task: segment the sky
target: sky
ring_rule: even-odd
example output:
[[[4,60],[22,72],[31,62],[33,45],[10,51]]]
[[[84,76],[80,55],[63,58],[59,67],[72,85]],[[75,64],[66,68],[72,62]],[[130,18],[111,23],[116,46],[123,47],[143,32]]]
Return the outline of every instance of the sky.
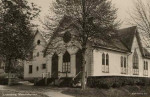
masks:
[[[123,21],[123,25],[122,23],[121,28],[124,28],[129,26],[126,21],[127,21],[128,17],[129,17],[128,12],[130,10],[133,8],[133,1],[135,0],[112,0],[112,2],[117,9],[118,7],[118,13],[117,11],[118,19],[119,20]],[[42,20],[45,18],[43,17],[49,13],[51,13],[51,11],[49,11],[49,6],[52,6],[52,1],[54,0],[29,0],[27,1],[32,2],[36,4],[41,7],[41,12],[39,18]],[[145,0],[141,0],[143,1]]]

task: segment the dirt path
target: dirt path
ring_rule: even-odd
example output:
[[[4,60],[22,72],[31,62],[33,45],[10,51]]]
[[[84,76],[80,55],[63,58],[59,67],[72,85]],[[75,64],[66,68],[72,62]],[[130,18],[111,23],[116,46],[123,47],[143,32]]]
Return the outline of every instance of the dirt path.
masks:
[[[75,97],[73,96],[63,94],[60,92],[48,91],[50,92],[45,92],[44,94],[50,97]]]

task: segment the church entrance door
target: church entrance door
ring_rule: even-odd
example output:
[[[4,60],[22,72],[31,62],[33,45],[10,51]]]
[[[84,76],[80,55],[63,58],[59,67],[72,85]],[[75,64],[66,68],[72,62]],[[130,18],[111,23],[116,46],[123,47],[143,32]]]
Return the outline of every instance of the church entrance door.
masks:
[[[52,72],[51,75],[52,73],[52,78],[58,78],[58,55],[55,53],[52,58]]]

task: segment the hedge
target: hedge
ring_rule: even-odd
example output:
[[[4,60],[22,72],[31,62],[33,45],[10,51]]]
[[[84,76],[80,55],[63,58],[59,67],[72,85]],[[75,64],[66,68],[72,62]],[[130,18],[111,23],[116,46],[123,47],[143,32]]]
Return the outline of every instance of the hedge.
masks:
[[[100,77],[88,77],[87,81],[87,85],[92,88],[105,88],[107,89],[111,87],[115,87],[113,88],[120,87],[126,85],[142,85],[142,86],[146,85],[150,85],[150,78],[134,77],[130,77],[116,76],[104,76]]]

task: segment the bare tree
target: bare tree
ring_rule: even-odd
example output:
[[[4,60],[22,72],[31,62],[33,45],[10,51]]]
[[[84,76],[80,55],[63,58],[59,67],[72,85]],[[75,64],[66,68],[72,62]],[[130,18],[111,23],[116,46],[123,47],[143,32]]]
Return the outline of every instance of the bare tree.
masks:
[[[150,46],[149,42],[150,38],[150,2],[148,0],[145,2],[142,1],[144,0],[136,0],[135,2],[134,0],[134,5],[133,9],[130,10],[129,13],[130,18],[129,18],[128,22],[132,25],[136,25],[140,31],[143,39],[143,42],[147,45],[145,46]]]
[[[85,56],[87,52],[87,46],[89,41],[93,41],[97,39],[98,38],[104,39],[104,40],[108,41],[111,36],[111,33],[109,32],[114,32],[118,26],[118,22],[117,24],[115,21],[117,15],[116,14],[117,9],[112,6],[111,1],[103,0],[55,0],[57,1],[53,3],[54,7],[53,9],[52,9],[55,14],[55,17],[52,17],[48,15],[46,21],[42,24],[44,24],[47,30],[52,31],[52,33],[50,33],[51,37],[51,40],[55,37],[57,36],[55,31],[56,31],[58,25],[59,25],[61,18],[65,16],[70,17],[72,18],[71,23],[76,24],[78,29],[77,29],[79,33],[77,34],[79,35],[74,36],[76,40],[80,43],[81,47],[83,61],[82,59],[82,89],[85,89],[86,73],[86,61]]]

